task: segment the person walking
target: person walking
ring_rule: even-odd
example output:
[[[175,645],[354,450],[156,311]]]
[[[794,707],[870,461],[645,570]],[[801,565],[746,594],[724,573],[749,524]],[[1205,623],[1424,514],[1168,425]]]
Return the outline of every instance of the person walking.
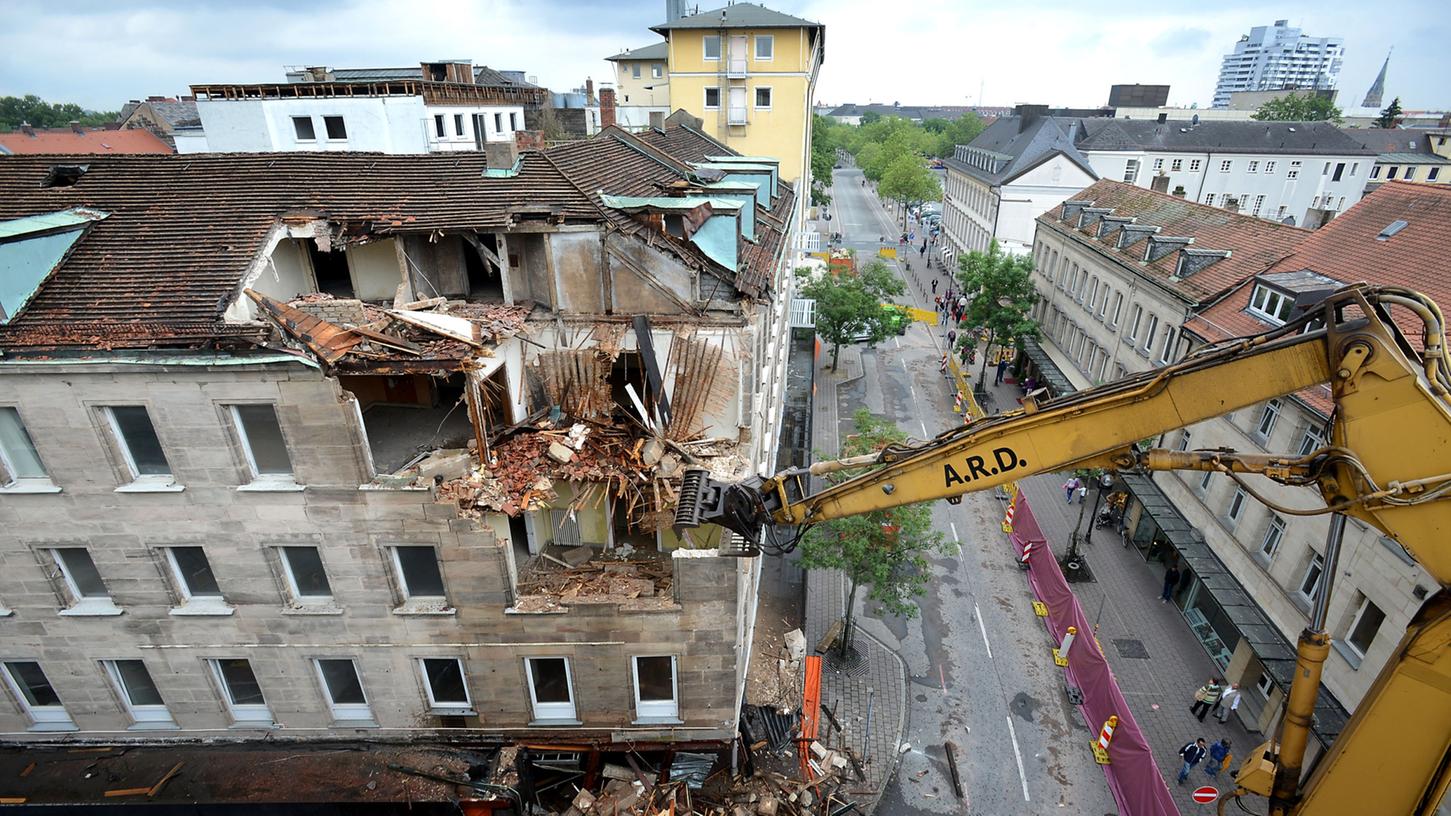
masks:
[[[1076,476],[1072,476],[1062,486],[1065,491],[1066,502],[1071,504],[1077,490],[1081,485],[1081,480]]]
[[[996,369],[996,374],[994,382],[995,385],[1001,385],[1008,367],[1008,362],[1006,358],[1001,358],[997,364]]]
[[[1225,689],[1216,702],[1212,712],[1217,718],[1221,724],[1226,723],[1231,713],[1238,709],[1241,699],[1241,694],[1238,683],[1230,685]]]
[[[1188,777],[1193,768],[1207,755],[1206,741],[1202,737],[1181,747],[1178,753],[1184,763],[1177,777],[1178,784],[1182,785]]]
[[[949,329],[946,336],[947,338],[949,349],[955,345],[957,337],[957,333],[956,329]]]
[[[1190,709],[1191,713],[1202,723],[1213,704],[1219,697],[1223,689],[1219,684],[1219,678],[1212,678],[1194,693],[1194,702]]]
[[[964,343],[959,350],[959,358],[961,362],[961,365],[965,367],[971,364],[969,357],[969,352],[971,351],[972,347]]]
[[[1217,776],[1217,773],[1228,765],[1231,745],[1229,740],[1225,738],[1220,740],[1210,747],[1208,754],[1210,761],[1206,764],[1205,773],[1212,778]]]
[[[932,292],[936,295],[939,283],[939,279],[934,278],[931,283]],[[940,306],[941,301],[940,297],[935,298]]]
[[[1172,600],[1172,595],[1181,575],[1176,563],[1171,563],[1165,573],[1163,581],[1163,587],[1160,598],[1162,602],[1167,603]]]

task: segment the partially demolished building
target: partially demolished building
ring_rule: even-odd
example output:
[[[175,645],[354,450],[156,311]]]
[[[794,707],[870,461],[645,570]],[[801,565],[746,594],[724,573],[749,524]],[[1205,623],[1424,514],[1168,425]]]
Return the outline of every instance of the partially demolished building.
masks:
[[[700,747],[735,737],[754,615],[757,560],[726,557],[730,543],[704,530],[681,540],[668,527],[682,468],[701,465],[724,475],[768,469],[780,428],[794,192],[772,164],[745,160],[687,126],[636,134],[615,130],[548,150],[409,156],[370,154],[6,157],[0,165],[0,686],[0,734],[7,742],[464,738],[502,743]]]

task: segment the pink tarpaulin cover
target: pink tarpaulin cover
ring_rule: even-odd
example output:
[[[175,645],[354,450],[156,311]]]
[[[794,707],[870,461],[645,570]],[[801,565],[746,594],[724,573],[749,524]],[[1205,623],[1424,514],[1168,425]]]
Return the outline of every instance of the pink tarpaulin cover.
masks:
[[[1153,758],[1152,750],[1131,713],[1106,660],[1092,636],[1094,630],[1070,588],[1021,490],[1016,495],[1011,542],[1020,557],[1027,541],[1036,542],[1029,556],[1028,578],[1037,598],[1048,607],[1047,627],[1057,642],[1071,625],[1079,632],[1070,650],[1068,667],[1064,670],[1069,684],[1082,690],[1084,701],[1080,708],[1093,733],[1089,740],[1096,740],[1101,726],[1112,714],[1119,717],[1108,751],[1112,763],[1103,767],[1111,791],[1123,816],[1178,816],[1179,810]]]

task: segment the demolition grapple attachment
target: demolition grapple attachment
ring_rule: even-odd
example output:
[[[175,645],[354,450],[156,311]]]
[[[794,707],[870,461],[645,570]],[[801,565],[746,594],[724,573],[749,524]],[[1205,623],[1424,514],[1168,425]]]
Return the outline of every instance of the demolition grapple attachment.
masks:
[[[709,472],[703,469],[690,469],[684,474],[675,512],[674,528],[677,533],[706,524],[715,524],[736,534],[739,541],[725,541],[720,548],[721,555],[752,557],[759,554],[759,543],[762,527],[771,521],[764,504],[759,479],[753,478],[737,483],[722,483],[711,478]]]

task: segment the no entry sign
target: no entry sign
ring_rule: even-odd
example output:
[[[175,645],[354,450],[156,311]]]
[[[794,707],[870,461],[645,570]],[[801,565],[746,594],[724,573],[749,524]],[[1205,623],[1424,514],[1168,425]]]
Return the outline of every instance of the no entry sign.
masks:
[[[1218,795],[1218,790],[1212,786],[1204,786],[1194,790],[1191,795],[1194,801],[1197,803],[1205,804],[1214,802]]]

